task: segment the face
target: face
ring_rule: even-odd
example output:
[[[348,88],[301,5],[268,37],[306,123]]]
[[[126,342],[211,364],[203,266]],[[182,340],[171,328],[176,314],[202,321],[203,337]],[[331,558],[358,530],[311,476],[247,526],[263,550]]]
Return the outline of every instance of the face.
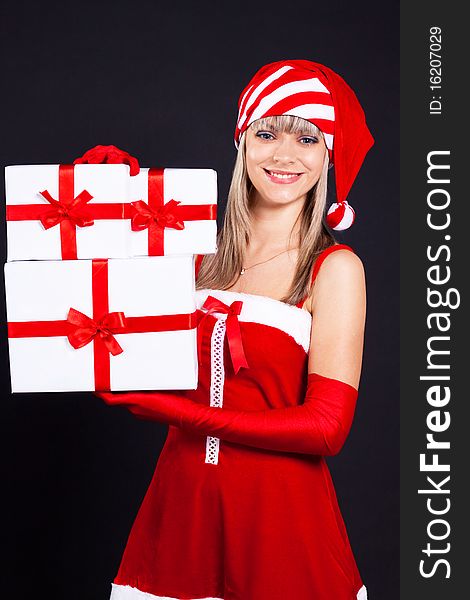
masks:
[[[267,128],[256,132],[250,126],[246,132],[246,163],[248,175],[257,192],[258,200],[275,204],[304,200],[308,191],[316,184],[321,174],[327,149],[322,136],[317,137],[303,133],[286,133]]]

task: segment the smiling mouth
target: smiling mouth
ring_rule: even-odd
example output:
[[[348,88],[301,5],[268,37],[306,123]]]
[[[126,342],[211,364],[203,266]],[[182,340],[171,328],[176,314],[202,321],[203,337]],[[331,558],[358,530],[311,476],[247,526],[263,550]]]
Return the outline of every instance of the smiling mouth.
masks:
[[[277,183],[291,183],[297,181],[303,173],[286,172],[280,171],[275,171],[264,169],[265,172],[269,179]]]

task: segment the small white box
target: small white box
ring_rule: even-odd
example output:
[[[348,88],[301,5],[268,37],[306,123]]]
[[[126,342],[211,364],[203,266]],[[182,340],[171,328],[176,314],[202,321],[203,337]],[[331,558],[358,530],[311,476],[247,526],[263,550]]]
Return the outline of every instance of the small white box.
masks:
[[[180,169],[173,168],[157,169],[141,168],[139,174],[130,178],[130,196],[132,202],[142,201],[152,209],[159,205],[165,205],[172,200],[180,202],[174,213],[184,215],[184,211],[193,213],[192,218],[184,220],[184,229],[165,227],[162,242],[157,249],[158,255],[197,254],[214,254],[216,250],[217,222],[216,218],[217,202],[217,172],[211,169]],[[132,232],[130,256],[149,256],[149,229]],[[152,182],[152,176],[156,181]]]
[[[47,260],[103,258],[117,257],[124,258],[129,257],[129,237],[130,221],[124,217],[129,203],[129,167],[125,165],[86,164],[82,165],[29,165],[7,166],[5,171],[8,261],[27,260]],[[72,224],[67,232],[56,217],[57,223],[46,229],[39,217],[49,216],[54,223],[54,215],[58,216],[60,208],[56,203],[48,201],[45,196],[66,206],[76,198],[78,204],[71,213],[80,224]],[[76,253],[70,253],[71,243],[70,236],[75,237]],[[94,221],[93,225],[80,226],[87,221]],[[84,192],[92,196],[88,202],[88,196]]]

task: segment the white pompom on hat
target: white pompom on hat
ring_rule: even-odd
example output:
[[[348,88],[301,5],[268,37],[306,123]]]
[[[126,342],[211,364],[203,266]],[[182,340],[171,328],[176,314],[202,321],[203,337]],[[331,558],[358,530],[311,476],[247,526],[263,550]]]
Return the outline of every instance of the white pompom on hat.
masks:
[[[346,200],[340,203],[333,203],[330,207],[327,213],[327,223],[332,229],[340,231],[347,229],[354,223],[355,217],[355,211]]]
[[[235,134],[235,144],[237,148],[242,134],[255,120],[270,116],[291,115],[303,118],[314,124],[322,131],[329,154],[330,162],[334,164],[337,202],[329,208],[326,219],[328,226],[335,230],[344,230],[351,226],[355,219],[355,212],[346,199],[367,153],[373,144],[374,140],[366,124],[364,112],[354,92],[340,76],[324,65],[306,60],[286,60],[268,64],[259,69],[242,92],[238,104],[239,109]]]

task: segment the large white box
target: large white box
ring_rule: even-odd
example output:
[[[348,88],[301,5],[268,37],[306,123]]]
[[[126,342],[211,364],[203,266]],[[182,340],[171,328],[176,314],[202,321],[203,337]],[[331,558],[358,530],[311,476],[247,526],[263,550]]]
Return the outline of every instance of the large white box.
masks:
[[[183,256],[128,259],[58,261],[20,261],[5,264],[5,273],[12,392],[92,391],[96,389],[127,390],[196,389],[198,377],[194,260],[192,254]],[[114,356],[107,350],[102,339],[107,333],[89,327],[86,318],[94,319],[98,326],[104,313],[124,313],[124,325],[111,331],[111,337],[123,350]],[[67,337],[73,333],[93,336],[90,341],[76,350]],[[85,327],[78,328],[67,320],[71,308],[84,314]],[[163,326],[168,329],[170,319],[173,330],[155,331]],[[106,379],[106,369],[109,369],[109,385],[102,384]]]

